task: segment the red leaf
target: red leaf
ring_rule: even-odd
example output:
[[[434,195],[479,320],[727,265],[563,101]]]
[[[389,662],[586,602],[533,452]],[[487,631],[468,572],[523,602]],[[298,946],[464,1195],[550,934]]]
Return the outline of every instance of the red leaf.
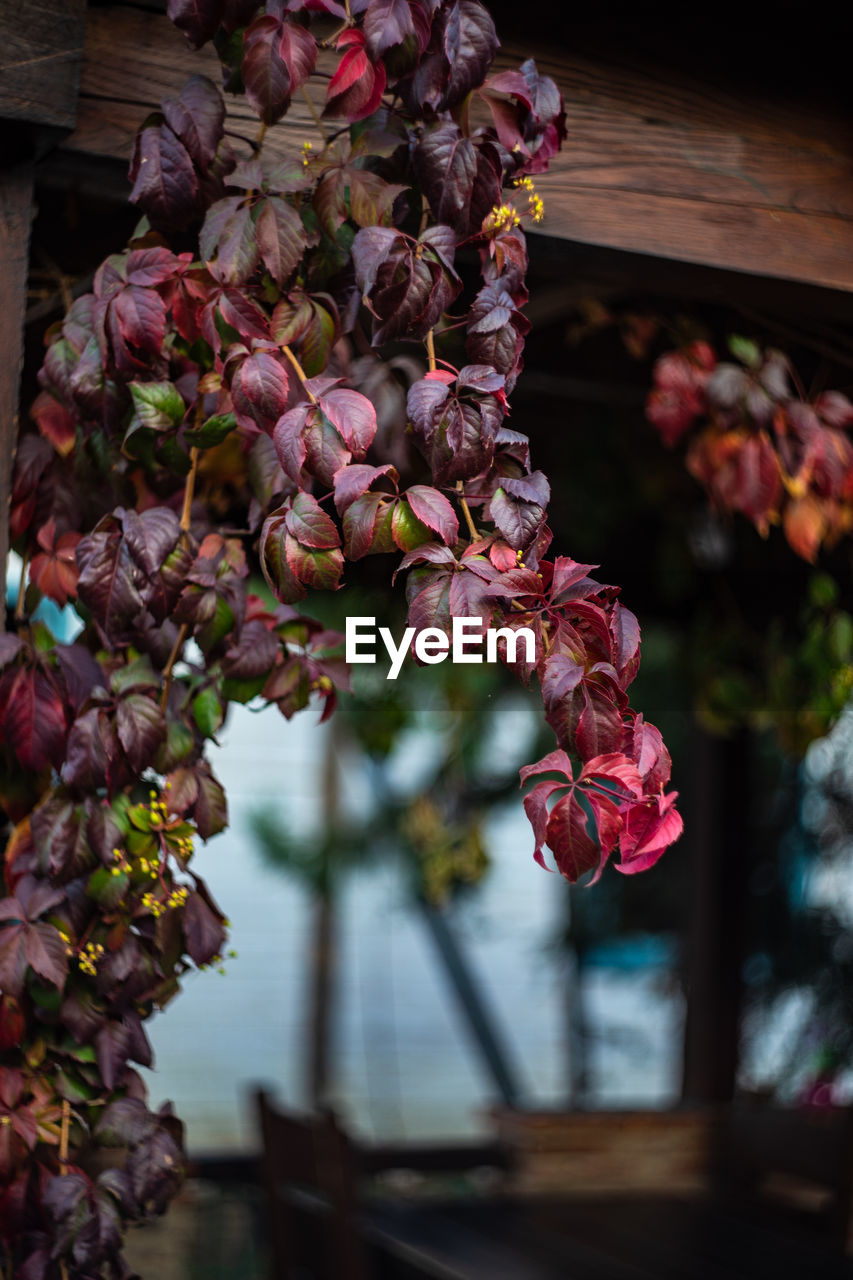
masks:
[[[631,806],[624,815],[624,828],[620,838],[620,848],[621,862],[615,864],[618,870],[626,874],[633,874],[648,869],[657,861],[667,847],[679,838],[683,830],[683,821],[674,806],[678,792],[672,792],[667,795]]]
[[[168,125],[148,125],[137,135],[129,175],[133,185],[129,198],[131,202],[140,205],[154,225],[168,230],[183,225],[195,210],[198,193],[198,179],[189,154],[185,146]]]
[[[364,119],[374,113],[380,104],[386,81],[385,67],[382,62],[372,63],[365,52],[365,36],[360,30],[350,28],[341,33],[336,46],[345,50],[339,64],[328,85],[324,115],[343,116],[352,122]]]
[[[245,30],[241,72],[247,98],[252,108],[265,124],[271,125],[283,116],[289,105],[293,87],[290,68],[280,52],[284,34],[284,24],[272,15],[260,15]]]
[[[334,497],[336,509],[341,516],[353,502],[364,494],[375,480],[384,475],[389,475],[396,485],[397,471],[390,463],[377,468],[367,464],[351,464],[340,469],[334,476]]]
[[[370,400],[357,391],[346,389],[333,389],[320,396],[319,403],[323,412],[333,424],[351,451],[356,455],[366,453],[376,434],[377,424],[376,410]]]
[[[4,686],[11,677],[2,724],[3,735],[22,766],[37,772],[49,764],[59,765],[63,756],[67,729],[66,710],[55,686],[37,666],[8,672],[3,678]]]
[[[557,772],[562,774],[570,783],[573,779],[573,773],[570,758],[564,750],[556,749],[535,763],[521,768],[520,773],[521,786],[525,784],[531,776],[548,772]]]
[[[586,814],[571,793],[557,800],[548,820],[546,832],[546,843],[554,853],[558,871],[573,884],[585,873],[597,868],[601,857],[599,847],[587,831],[588,820]]]
[[[206,172],[212,163],[222,138],[225,119],[225,106],[221,93],[209,79],[200,75],[194,75],[183,87],[177,99],[165,98],[161,105],[166,122],[180,138],[195,163],[202,172]]]
[[[42,436],[50,442],[61,457],[67,457],[74,447],[76,436],[76,423],[71,413],[51,395],[42,390],[37,397],[30,409],[30,417],[35,421]]]
[[[231,392],[235,415],[239,424],[250,429],[256,427],[267,433],[273,432],[274,425],[285,414],[289,385],[289,374],[282,356],[258,349],[240,364],[232,379]]]
[[[404,495],[416,517],[431,530],[438,533],[448,546],[454,546],[458,538],[458,520],[451,504],[445,496],[433,487],[422,485],[414,485],[407,490]]]
[[[555,790],[560,790],[564,784],[551,780],[545,780],[536,784],[530,793],[524,797],[523,803],[525,811],[532,825],[535,839],[534,859],[544,868],[549,870],[546,865],[542,851],[542,846],[546,840],[547,829],[549,814],[547,802]]]
[[[380,493],[364,493],[347,505],[342,521],[346,557],[351,560],[357,560],[368,554],[372,547],[374,540],[377,517],[386,497]],[[351,469],[347,467],[342,469],[343,473]]]
[[[305,546],[322,550],[340,546],[340,540],[337,528],[331,518],[320,506],[316,499],[308,493],[300,492],[293,497],[290,507],[285,509],[285,522],[288,532]]]
[[[260,256],[276,283],[282,288],[300,262],[306,245],[304,226],[299,216],[287,202],[276,196],[271,196],[259,202],[255,231]]]

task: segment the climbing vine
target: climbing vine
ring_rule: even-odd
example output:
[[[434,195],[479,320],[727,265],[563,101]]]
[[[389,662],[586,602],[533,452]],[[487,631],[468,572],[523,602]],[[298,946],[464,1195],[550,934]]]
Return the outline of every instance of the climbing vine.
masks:
[[[559,91],[532,63],[492,73],[498,42],[489,12],[476,0],[215,0],[169,0],[169,14],[194,47],[212,39],[222,62],[225,94],[244,93],[260,124],[252,142],[229,135],[222,91],[198,75],[141,125],[129,174],[142,219],[127,249],[104,260],[91,288],[48,333],[38,393],[17,450],[10,529],[25,570],[13,630],[0,636],[3,807],[10,823],[0,918],[0,1220],[7,1272],[26,1280],[127,1275],[120,1244],[128,1222],[163,1210],[182,1177],[181,1126],[167,1108],[152,1113],[136,1065],[152,1062],[144,1022],[174,996],[186,971],[219,962],[227,924],[194,867],[194,847],[227,825],[226,797],[206,757],[232,702],[273,704],[287,717],[315,703],[327,718],[348,681],[338,636],[298,610],[308,592],[340,588],[346,563],[384,555],[404,581],[411,626],[449,629],[454,616],[536,634],[535,660],[513,663],[520,679],[537,682],[557,747],[521,773],[539,862],[547,845],[564,877],[599,876],[610,859],[627,875],[651,866],[681,830],[662,736],[630,707],[627,691],[639,664],[639,624],[612,588],[565,555],[549,556],[548,479],[532,467],[528,437],[506,423],[528,328],[524,223],[545,214],[537,183],[566,132]],[[295,154],[269,161],[264,141],[298,94],[306,97],[319,129]],[[82,629],[62,644],[35,614],[42,597],[73,607]],[[125,1161],[98,1172],[97,1147],[122,1147]]]

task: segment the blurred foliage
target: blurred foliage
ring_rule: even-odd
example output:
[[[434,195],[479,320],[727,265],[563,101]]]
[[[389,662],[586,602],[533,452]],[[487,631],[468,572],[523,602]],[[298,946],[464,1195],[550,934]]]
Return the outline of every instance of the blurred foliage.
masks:
[[[762,1081],[784,1098],[798,1097],[815,1078],[831,1079],[840,1069],[853,1067],[853,875],[849,864],[853,833],[853,782],[849,764],[853,747],[853,716],[846,714],[835,731],[802,766],[781,756],[772,735],[764,734],[756,760],[765,805],[758,817],[750,865],[744,868],[746,891],[743,973],[747,1026],[760,1027],[763,1019],[773,1018],[792,994],[799,998],[800,1018],[787,1035],[784,1053],[772,1071],[760,1055],[761,1044],[746,1043]]]
[[[835,580],[826,572],[811,574],[806,596],[791,627],[779,616],[770,617],[762,631],[730,609],[722,622],[719,610],[707,605],[700,610],[694,623],[691,646],[698,715],[709,731],[727,733],[744,726],[759,730],[774,728],[783,749],[800,759],[811,742],[827,734],[848,702],[853,684],[853,616],[839,605],[840,590]]]

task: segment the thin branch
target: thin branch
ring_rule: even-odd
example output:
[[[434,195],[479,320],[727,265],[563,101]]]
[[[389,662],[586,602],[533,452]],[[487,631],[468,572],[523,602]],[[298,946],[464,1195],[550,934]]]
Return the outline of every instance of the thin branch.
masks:
[[[282,349],[297,375],[309,399],[313,404],[317,404],[317,399],[308,386],[308,378],[299,361],[289,346],[285,344]]]
[[[434,332],[431,328],[426,337],[425,342],[430,372],[436,372],[436,362],[434,338]]]
[[[307,90],[307,86],[302,85],[302,93],[315,124],[324,142],[324,147],[328,145],[329,138],[321,119],[311,98]]]
[[[25,548],[22,557],[20,582],[18,592],[14,613],[14,619],[16,624],[22,624],[26,618],[25,605],[25,596],[26,586],[30,556],[30,552],[29,548]]]
[[[198,447],[192,446],[190,453],[191,468],[187,478],[185,489],[182,512],[180,520],[180,528],[185,533],[189,532],[191,525],[191,512],[197,475],[200,452]],[[197,420],[200,415],[196,414]],[[199,406],[203,402],[199,401]]]
[[[478,539],[478,534],[472,518],[464,492],[463,480],[457,480],[456,485],[457,496],[467,525],[471,541],[473,542]]]
[[[253,148],[255,156],[259,156],[262,148],[268,127],[265,122],[261,122],[260,126],[254,139],[251,144]]]
[[[63,1176],[67,1174],[70,1119],[70,1104],[67,1099],[63,1101],[61,1123],[59,1156],[60,1164],[60,1171]]]
[[[168,705],[168,700],[172,682],[173,669],[188,634],[188,623],[183,623],[177,635],[163,672],[165,681],[161,697],[160,709],[164,715]]]

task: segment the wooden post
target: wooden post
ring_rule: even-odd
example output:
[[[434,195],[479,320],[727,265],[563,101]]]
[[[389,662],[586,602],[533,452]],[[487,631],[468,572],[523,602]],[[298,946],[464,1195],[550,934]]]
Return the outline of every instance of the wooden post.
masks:
[[[696,727],[691,752],[692,775],[690,820],[692,877],[687,966],[687,1012],[685,1032],[683,1100],[695,1103],[727,1102],[735,1091],[739,1044],[744,901],[749,845],[749,735],[743,731],[728,739],[714,738]]]
[[[9,546],[8,517],[12,470],[17,434],[19,388],[23,351],[23,327],[26,299],[30,230],[33,213],[33,178],[31,166],[27,165],[0,172],[0,351],[2,355],[0,362],[0,601],[4,606],[0,624],[2,631],[5,618],[6,565]]]

